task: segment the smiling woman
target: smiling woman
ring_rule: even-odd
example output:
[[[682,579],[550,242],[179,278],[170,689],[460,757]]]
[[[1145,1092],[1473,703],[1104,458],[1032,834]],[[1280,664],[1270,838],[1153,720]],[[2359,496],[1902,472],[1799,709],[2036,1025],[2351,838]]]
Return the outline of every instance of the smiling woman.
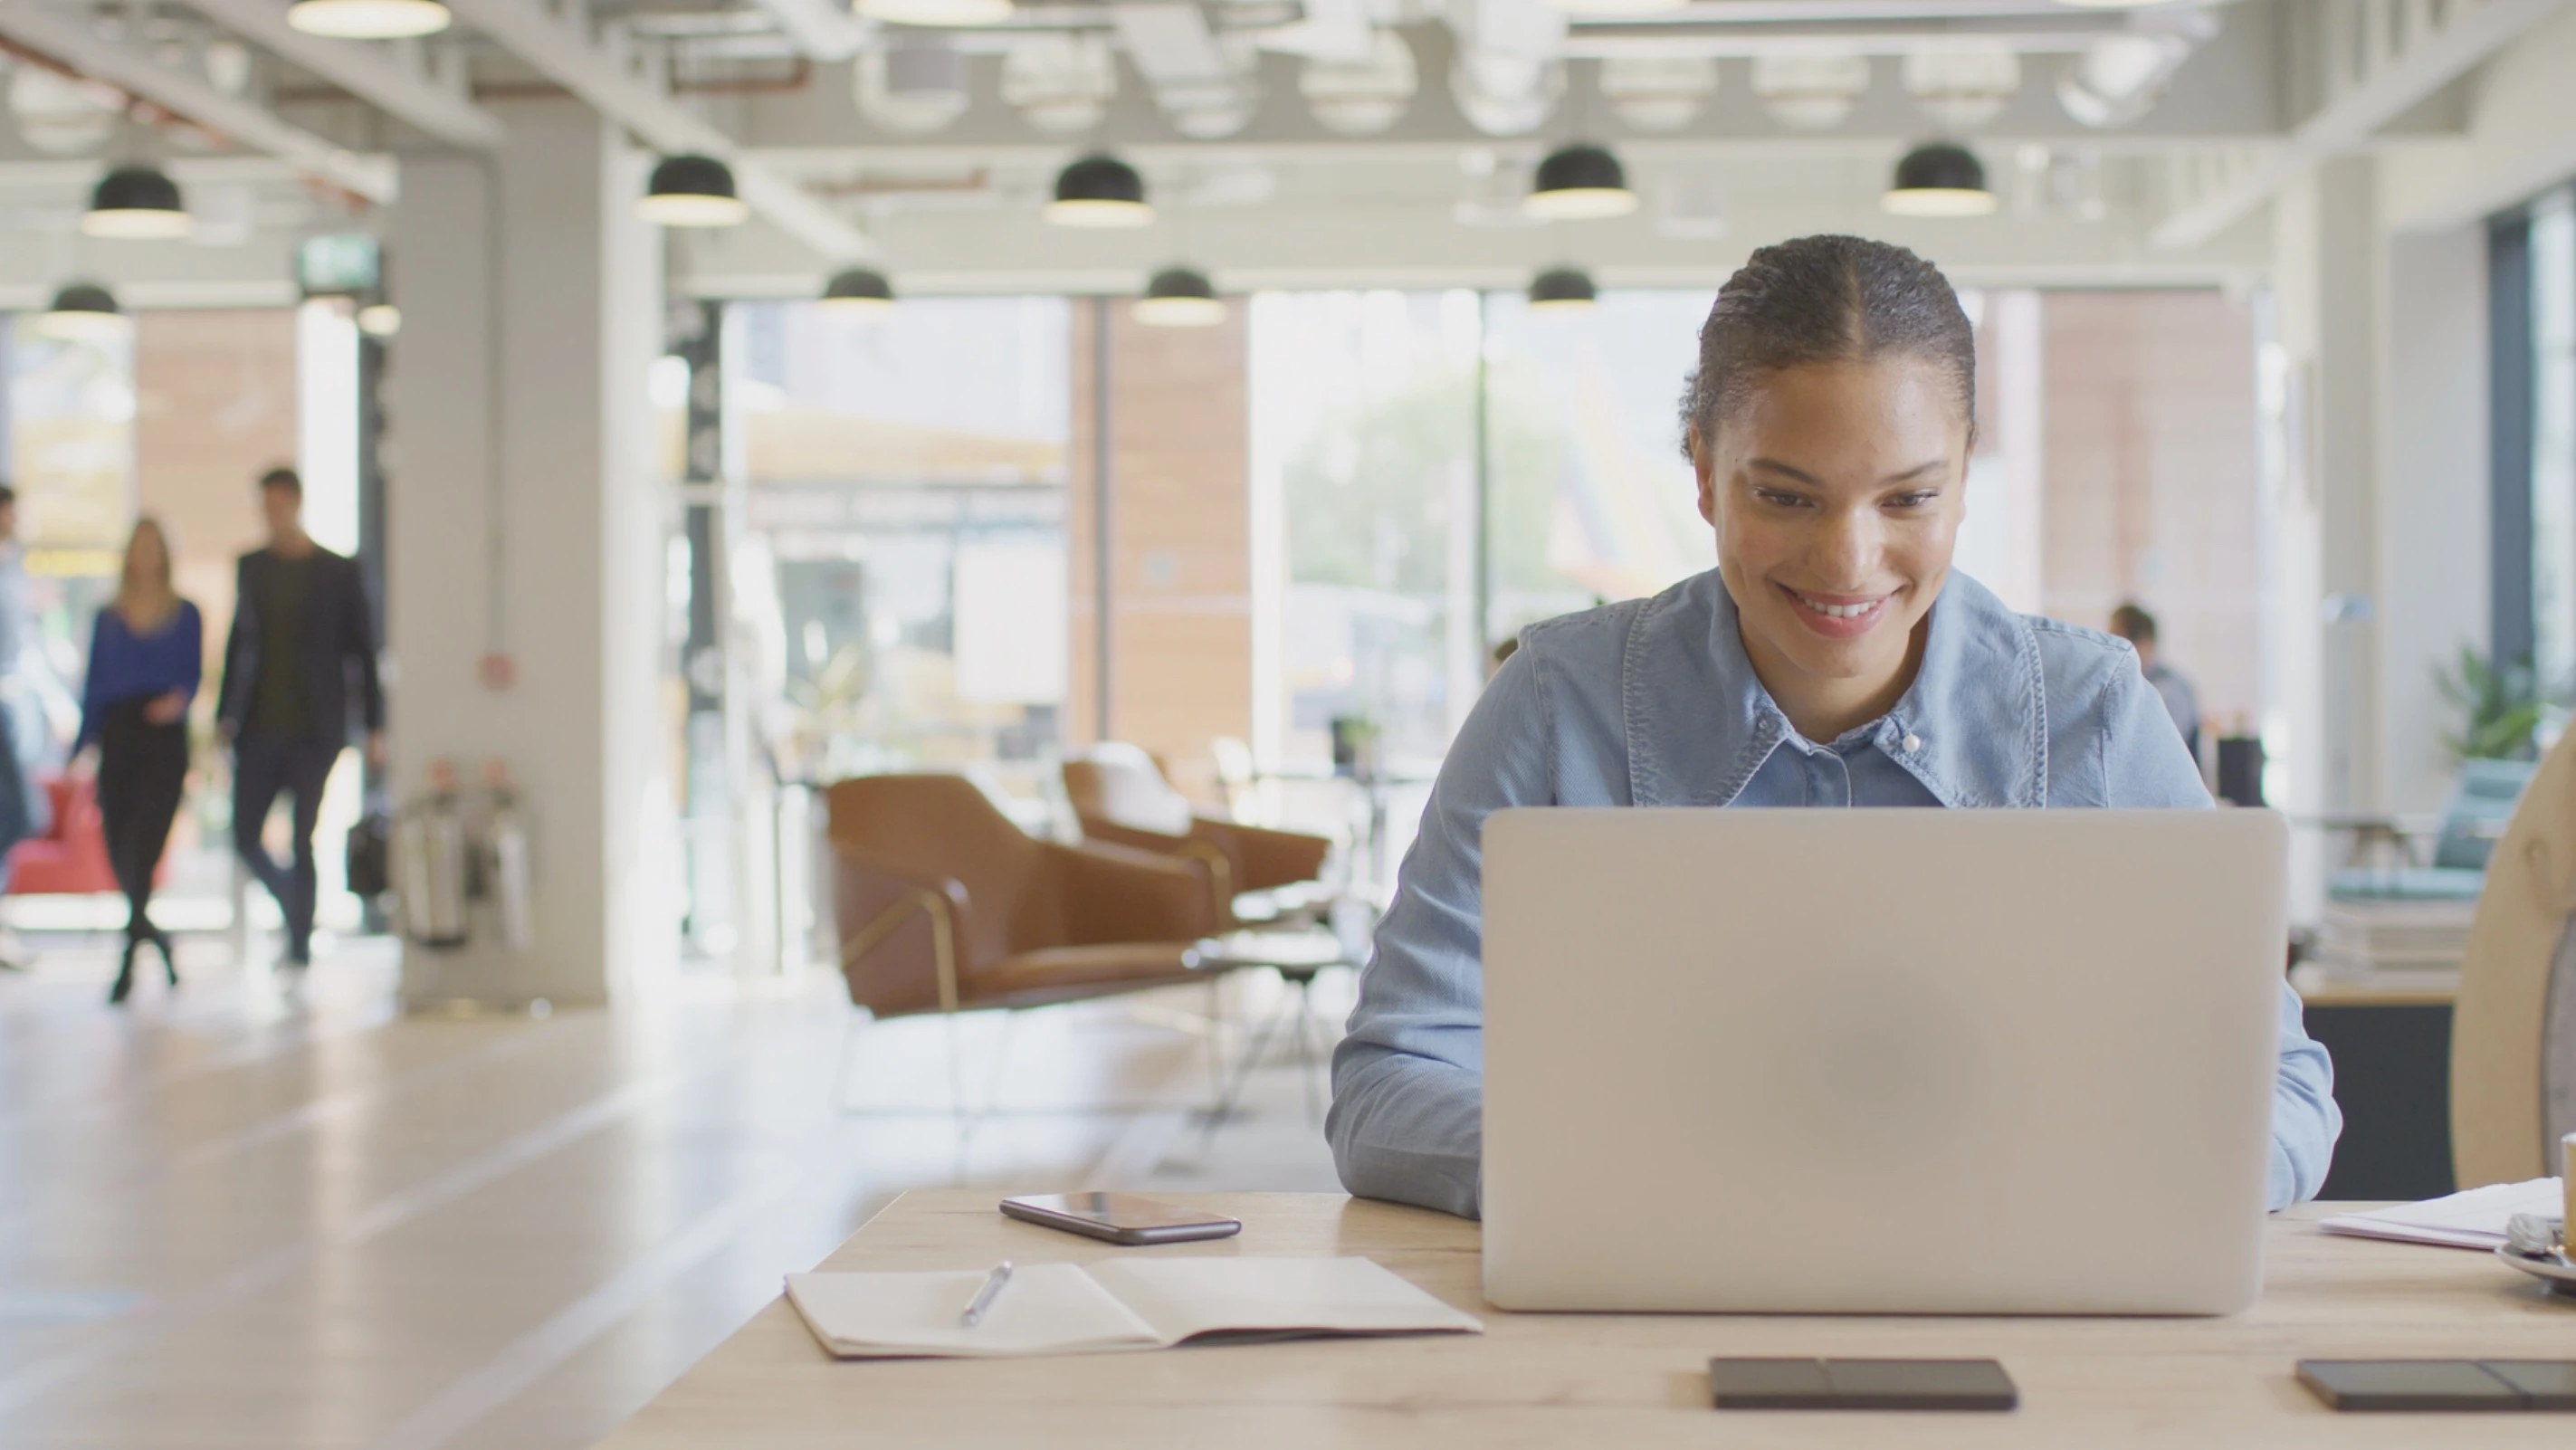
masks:
[[[1326,1131],[1351,1191],[1473,1215],[1481,1197],[1482,1025],[1481,833],[1487,813],[1511,806],[1844,806],[2206,808],[2199,772],[2126,645],[2091,631],[2016,613],[1952,565],[1973,428],[1973,334],[1945,278],[1909,251],[1848,237],[1812,237],[1763,249],[1721,290],[1704,329],[1686,416],[1701,513],[1713,529],[1718,566],[1657,595],[1534,625],[1473,710],[1444,763],[1334,1066],[1335,1100]],[[2340,1125],[2325,1051],[2303,1033],[2298,998],[2283,987],[2270,1186],[2275,1208],[2315,1194]],[[1567,962],[1617,993],[1614,964]],[[1851,905],[1869,910],[1870,883],[1854,881]]]

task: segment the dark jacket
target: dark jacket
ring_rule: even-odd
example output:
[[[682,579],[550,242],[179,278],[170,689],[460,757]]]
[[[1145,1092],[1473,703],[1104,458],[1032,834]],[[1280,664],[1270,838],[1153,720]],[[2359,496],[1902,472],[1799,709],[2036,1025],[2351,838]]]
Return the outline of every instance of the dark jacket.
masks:
[[[306,700],[323,739],[335,744],[347,743],[353,692],[367,732],[383,728],[384,704],[379,681],[372,614],[361,573],[353,560],[316,546],[309,560],[311,567],[300,630],[300,672]],[[246,727],[259,681],[262,624],[257,615],[269,573],[279,562],[269,549],[242,555],[238,565],[235,611],[226,648],[217,719],[227,731],[237,735]]]

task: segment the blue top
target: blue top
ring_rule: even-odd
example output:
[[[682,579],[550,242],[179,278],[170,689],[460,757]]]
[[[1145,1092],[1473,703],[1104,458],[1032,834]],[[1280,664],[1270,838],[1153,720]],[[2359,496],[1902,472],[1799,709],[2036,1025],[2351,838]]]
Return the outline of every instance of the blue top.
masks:
[[[1889,714],[1824,746],[1800,736],[1753,672],[1720,574],[1710,570],[1648,600],[1622,603],[1532,626],[1472,711],[1443,765],[1362,982],[1348,1036],[1335,1053],[1328,1135],[1343,1182],[1353,1193],[1474,1215],[1480,1203],[1481,1096],[1480,833],[1486,813],[1507,806],[1685,806],[2208,807],[2211,801],[2160,700],[2125,643],[2086,629],[2014,613],[1974,580],[1953,571],[1934,606],[1917,678]],[[2275,1209],[2316,1194],[2341,1127],[2327,1051],[2304,1033],[2300,1001],[2284,982],[2269,1197]]]
[[[160,696],[175,690],[191,700],[200,685],[203,661],[202,620],[196,605],[182,599],[171,617],[152,633],[138,635],[113,606],[100,609],[95,620],[83,696],[82,722],[73,753],[98,741],[108,707],[126,699]]]

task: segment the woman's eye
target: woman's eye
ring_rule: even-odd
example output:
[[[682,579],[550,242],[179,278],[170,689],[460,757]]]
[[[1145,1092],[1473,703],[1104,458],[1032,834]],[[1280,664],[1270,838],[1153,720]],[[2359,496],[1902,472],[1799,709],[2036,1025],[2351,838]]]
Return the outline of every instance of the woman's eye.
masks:
[[[1919,508],[1930,503],[1939,496],[1937,490],[1924,490],[1897,495],[1889,501],[1892,506],[1905,509]]]
[[[1807,506],[1808,500],[1802,496],[1790,493],[1767,490],[1757,490],[1757,496],[1762,502],[1774,506],[1795,508]]]

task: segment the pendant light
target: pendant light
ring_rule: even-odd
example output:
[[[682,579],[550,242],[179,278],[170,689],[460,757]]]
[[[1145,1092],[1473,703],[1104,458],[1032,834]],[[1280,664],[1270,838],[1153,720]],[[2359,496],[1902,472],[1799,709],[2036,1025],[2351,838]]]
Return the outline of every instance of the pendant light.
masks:
[[[1882,197],[1882,208],[1892,215],[1920,217],[1966,217],[1990,215],[1998,208],[1997,196],[1987,187],[1983,167],[1971,152],[1953,143],[1932,143],[1916,147],[1899,162],[1890,188]]]
[[[1544,220],[1577,220],[1619,217],[1638,210],[1638,197],[1627,185],[1621,164],[1610,151],[1594,145],[1573,145],[1549,154],[1539,165],[1524,208],[1530,216]]]
[[[120,339],[130,334],[132,319],[123,313],[113,294],[98,284],[81,282],[66,285],[56,293],[48,309],[35,320],[38,332],[61,341],[104,341]]]
[[[1081,158],[1065,167],[1056,180],[1053,200],[1044,208],[1044,219],[1053,225],[1083,228],[1134,228],[1148,225],[1155,219],[1152,207],[1146,202],[1143,178],[1132,166],[1104,154]]]
[[[882,23],[933,28],[971,28],[995,26],[1009,20],[1014,12],[1013,0],[860,0],[855,9],[861,17]]]
[[[192,230],[192,220],[184,207],[178,187],[164,172],[146,165],[112,169],[98,184],[80,226],[83,233],[92,237],[126,239],[168,239],[184,237]]]
[[[341,39],[378,40],[420,37],[448,30],[453,18],[442,0],[297,0],[287,8],[286,21],[291,28],[309,34]]]
[[[1528,288],[1528,303],[1531,309],[1552,313],[1590,310],[1596,305],[1597,287],[1587,273],[1575,268],[1555,268],[1539,273]]]
[[[860,316],[880,316],[893,308],[894,295],[889,281],[882,273],[870,268],[853,268],[839,272],[830,278],[820,300],[827,312]]]
[[[1186,267],[1172,267],[1157,273],[1133,309],[1136,322],[1159,327],[1201,327],[1217,325],[1225,320],[1229,309],[1217,296],[1210,280],[1202,273]]]
[[[667,227],[709,228],[735,226],[748,218],[748,207],[738,198],[734,175],[724,161],[703,155],[681,154],[666,157],[654,168],[646,196],[639,202],[639,215],[648,222]]]

